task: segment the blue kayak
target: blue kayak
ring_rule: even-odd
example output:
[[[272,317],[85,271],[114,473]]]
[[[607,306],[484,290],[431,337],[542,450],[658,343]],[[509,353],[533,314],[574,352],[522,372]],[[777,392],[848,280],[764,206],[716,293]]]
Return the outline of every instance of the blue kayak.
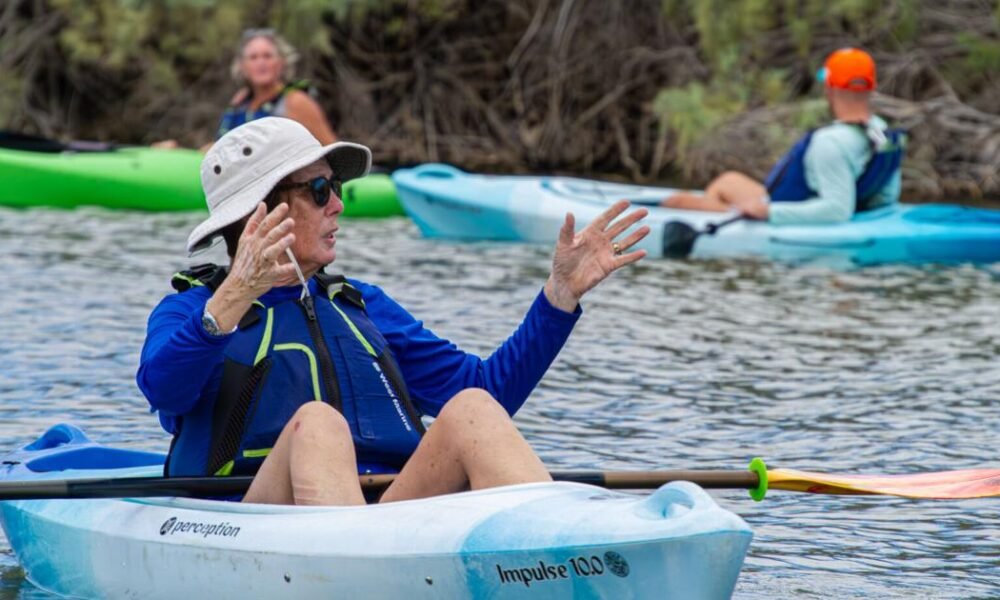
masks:
[[[404,207],[426,237],[461,240],[493,240],[553,244],[567,212],[573,212],[579,227],[595,218],[616,200],[626,199],[649,208],[649,215],[644,221],[653,231],[636,247],[645,249],[651,257],[669,256],[677,224],[699,230],[737,215],[659,208],[658,202],[679,190],[668,188],[648,187],[565,177],[525,176],[491,176],[470,174],[444,164],[427,164],[411,169],[398,170],[392,175]],[[701,258],[730,257],[757,257],[793,261],[818,261],[853,264],[994,262],[1000,260],[1000,211],[939,204],[900,204],[861,213],[843,224],[775,226],[764,222],[740,220],[719,229],[714,235],[699,235],[691,250],[691,256]]]
[[[283,598],[611,598],[719,599],[731,596],[753,534],[742,519],[718,506],[706,492],[690,482],[672,482],[643,497],[577,483],[550,482],[517,485],[379,505],[338,507],[281,506],[174,497],[156,498],[25,499],[0,502],[0,522],[30,582],[50,592],[76,598]],[[164,455],[109,447],[92,442],[78,428],[59,424],[31,444],[0,458],[0,490],[46,485],[62,489],[65,479],[113,479],[160,476]]]

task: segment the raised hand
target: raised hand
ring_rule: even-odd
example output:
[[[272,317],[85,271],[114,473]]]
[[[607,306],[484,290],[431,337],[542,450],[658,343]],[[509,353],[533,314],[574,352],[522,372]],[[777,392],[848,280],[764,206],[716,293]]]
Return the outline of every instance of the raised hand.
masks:
[[[209,301],[207,307],[222,330],[228,331],[234,328],[254,300],[274,287],[292,284],[297,280],[293,265],[285,259],[285,252],[294,242],[295,237],[292,231],[295,222],[286,216],[289,209],[286,203],[279,204],[271,213],[267,213],[265,205],[260,202],[250,217],[239,240],[237,251],[231,263],[229,274]]]
[[[620,267],[636,262],[646,256],[646,250],[627,251],[650,233],[650,227],[643,225],[618,242],[616,238],[647,215],[649,211],[642,207],[615,221],[630,205],[628,201],[622,200],[615,203],[580,232],[575,234],[575,220],[572,213],[568,213],[559,235],[554,254],[552,272],[545,286],[546,297],[552,305],[568,312],[574,311],[581,297]]]
[[[260,203],[250,217],[240,238],[236,254],[231,264],[230,271],[227,281],[231,280],[250,301],[254,300],[274,287],[293,283],[296,279],[293,265],[285,260],[285,251],[296,239],[292,231],[295,222],[290,218],[285,218],[290,207],[285,203],[279,204],[269,215],[264,204]]]

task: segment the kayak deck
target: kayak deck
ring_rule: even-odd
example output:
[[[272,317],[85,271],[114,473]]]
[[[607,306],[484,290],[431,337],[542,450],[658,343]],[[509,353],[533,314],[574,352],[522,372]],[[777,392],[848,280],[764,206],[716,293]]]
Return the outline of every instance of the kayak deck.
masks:
[[[31,582],[58,594],[99,597],[131,595],[168,598],[206,588],[221,597],[281,597],[354,596],[462,597],[721,598],[731,594],[752,534],[742,519],[718,507],[708,494],[693,484],[680,482],[665,486],[648,496],[631,495],[573,483],[535,483],[380,505],[353,507],[304,507],[245,504],[187,498],[11,501],[0,503],[3,527]],[[131,466],[109,469],[110,455],[102,456],[105,468],[35,471],[28,467],[55,468],[60,454],[78,468],[88,452],[92,461],[101,447],[72,434],[66,442],[6,456],[0,479],[20,480],[86,477],[160,475],[161,465],[143,463],[157,455],[115,456]]]
[[[99,206],[111,209],[158,212],[171,211],[206,211],[206,203],[200,180],[200,167],[203,155],[196,150],[137,147],[123,147],[108,150],[84,152],[38,152],[0,148],[0,179],[4,184],[0,197],[0,205],[25,208],[41,206],[68,209],[84,206]],[[343,190],[344,216],[374,218],[404,215],[392,180],[386,174],[372,174],[346,183]]]

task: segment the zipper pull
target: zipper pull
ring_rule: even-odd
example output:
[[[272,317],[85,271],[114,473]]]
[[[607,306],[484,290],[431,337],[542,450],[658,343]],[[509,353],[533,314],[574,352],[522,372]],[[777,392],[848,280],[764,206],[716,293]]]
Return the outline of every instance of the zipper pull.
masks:
[[[317,321],[317,317],[315,311],[313,302],[313,298],[311,295],[300,300],[306,312],[307,316],[310,321]]]

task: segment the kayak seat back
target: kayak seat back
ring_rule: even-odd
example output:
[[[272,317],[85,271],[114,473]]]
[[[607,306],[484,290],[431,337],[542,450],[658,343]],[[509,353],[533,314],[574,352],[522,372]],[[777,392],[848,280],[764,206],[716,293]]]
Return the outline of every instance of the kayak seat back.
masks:
[[[419,166],[414,169],[417,178],[426,179],[453,179],[465,175],[462,171],[450,165],[442,163],[428,163]]]
[[[159,465],[163,464],[165,457],[161,454],[149,452],[106,447],[93,442],[77,427],[66,424],[60,424],[51,428],[35,441],[23,447],[21,452],[7,458],[20,460],[32,472],[48,472],[75,469],[113,469]]]

